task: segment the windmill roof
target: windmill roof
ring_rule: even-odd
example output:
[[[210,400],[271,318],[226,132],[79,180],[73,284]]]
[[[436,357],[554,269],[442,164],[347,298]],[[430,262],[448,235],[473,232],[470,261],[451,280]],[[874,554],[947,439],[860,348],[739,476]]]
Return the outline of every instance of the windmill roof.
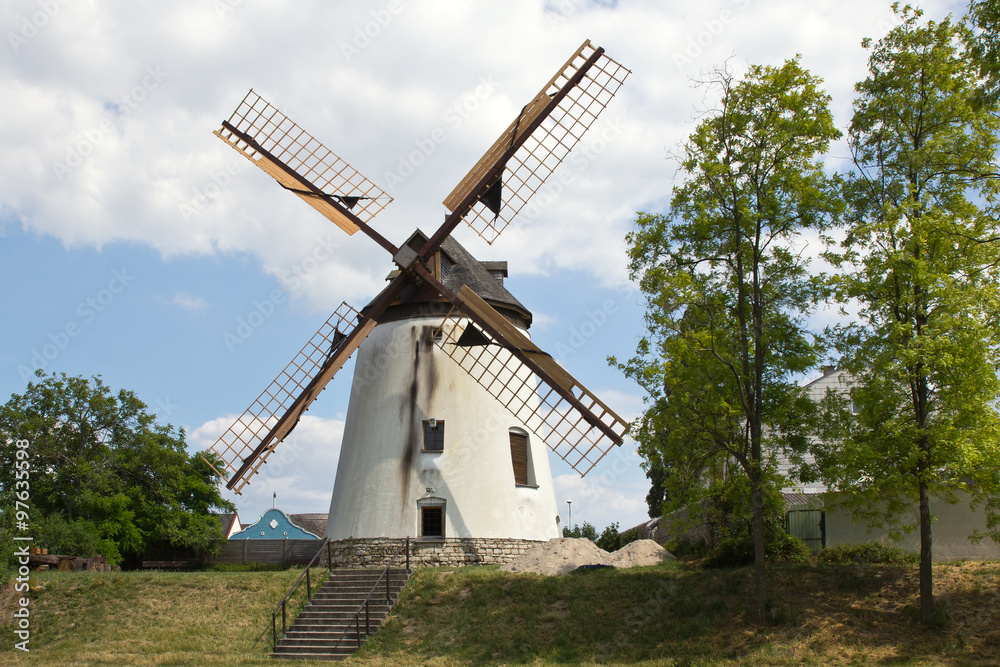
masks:
[[[510,306],[527,314],[529,324],[531,319],[530,312],[504,286],[504,285],[490,270],[498,271],[501,264],[504,276],[507,272],[506,262],[479,262],[457,241],[449,235],[441,245],[440,250],[455,263],[447,273],[442,267],[442,283],[455,293],[465,284],[492,305]]]
[[[463,285],[467,286],[492,306],[501,310],[515,311],[527,328],[531,324],[532,316],[530,311],[503,286],[502,278],[507,276],[507,261],[492,261],[480,262],[450,235],[441,244],[439,250],[443,256],[441,264],[441,283],[451,291],[457,293]],[[424,233],[418,230],[411,236],[406,245],[419,251],[428,238]],[[389,277],[395,277],[399,271],[393,271]]]

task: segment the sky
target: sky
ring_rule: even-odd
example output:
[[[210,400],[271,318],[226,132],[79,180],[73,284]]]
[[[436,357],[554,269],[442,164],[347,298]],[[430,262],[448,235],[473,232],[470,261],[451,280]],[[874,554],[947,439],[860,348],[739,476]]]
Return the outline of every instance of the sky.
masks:
[[[472,2],[456,0],[378,0],[347,3],[234,0],[181,0],[165,3],[130,0],[5,0],[0,9],[0,268],[0,398],[23,392],[34,371],[101,377],[112,389],[132,389],[163,422],[184,429],[191,452],[206,449],[244,411],[343,300],[359,309],[378,293],[393,266],[386,252],[362,234],[348,236],[211,134],[252,88],[395,198],[371,224],[398,245],[417,227],[431,233],[444,220],[443,200],[523,107],[587,38],[632,71],[624,86],[548,185],[491,247],[463,225],[453,235],[479,259],[509,261],[508,289],[533,312],[532,339],[624,417],[631,421],[643,411],[643,392],[606,361],[631,356],[643,331],[643,299],[628,277],[625,238],[639,211],[665,212],[679,173],[672,159],[715,97],[701,82],[726,65],[738,75],[750,64],[777,65],[800,54],[803,66],[824,80],[839,128],[849,125],[854,83],[866,77],[865,37],[880,38],[896,23],[888,2],[865,0],[710,0],[694,3],[616,0]],[[253,521],[273,503],[289,513],[328,511],[354,364],[348,363],[240,497],[230,494],[244,522]],[[647,519],[647,483],[632,441],[610,453],[585,479],[551,456],[557,501],[576,524],[633,526]],[[932,19],[962,13],[966,5],[939,0],[921,5]],[[845,169],[849,153],[842,141],[830,150],[828,169]]]

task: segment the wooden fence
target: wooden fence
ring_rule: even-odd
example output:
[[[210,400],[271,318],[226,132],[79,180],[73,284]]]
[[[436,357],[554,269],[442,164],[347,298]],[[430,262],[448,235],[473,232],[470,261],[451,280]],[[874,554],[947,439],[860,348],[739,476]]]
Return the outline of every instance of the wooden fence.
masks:
[[[305,565],[314,557],[323,540],[311,539],[294,539],[272,540],[242,539],[228,541],[219,555],[210,559],[209,563],[289,563]]]

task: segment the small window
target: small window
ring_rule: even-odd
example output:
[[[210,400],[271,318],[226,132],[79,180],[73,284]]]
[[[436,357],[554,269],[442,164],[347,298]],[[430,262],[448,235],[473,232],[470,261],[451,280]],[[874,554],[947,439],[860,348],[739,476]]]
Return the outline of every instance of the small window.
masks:
[[[424,451],[443,451],[444,441],[444,421],[438,420],[423,420],[424,436]]]
[[[528,442],[528,438],[526,434],[511,430],[509,434],[511,455],[515,484],[520,485],[528,485],[529,481]]]
[[[428,538],[444,538],[444,506],[423,506],[421,509],[421,537]]]

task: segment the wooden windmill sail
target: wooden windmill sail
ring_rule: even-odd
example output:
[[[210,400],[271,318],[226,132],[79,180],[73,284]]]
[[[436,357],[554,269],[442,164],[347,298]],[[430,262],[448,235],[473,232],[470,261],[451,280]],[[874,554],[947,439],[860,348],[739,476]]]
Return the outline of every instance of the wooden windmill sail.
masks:
[[[614,446],[621,444],[628,426],[616,413],[529,340],[510,321],[467,286],[452,290],[447,287],[434,267],[434,258],[459,223],[464,221],[491,244],[572,149],[620,87],[629,72],[587,40],[524,108],[444,202],[449,214],[436,232],[397,247],[369,224],[392,198],[251,90],[216,134],[255,164],[349,234],[362,231],[390,253],[399,270],[386,289],[361,313],[344,303],[251,406],[210,449],[218,456],[217,471],[228,479],[227,487],[239,493],[329,382],[373,330],[389,307],[430,291],[452,306],[436,327],[435,344],[520,421],[545,423],[548,431],[547,445],[583,476]],[[523,397],[535,394],[536,383],[538,400]]]

